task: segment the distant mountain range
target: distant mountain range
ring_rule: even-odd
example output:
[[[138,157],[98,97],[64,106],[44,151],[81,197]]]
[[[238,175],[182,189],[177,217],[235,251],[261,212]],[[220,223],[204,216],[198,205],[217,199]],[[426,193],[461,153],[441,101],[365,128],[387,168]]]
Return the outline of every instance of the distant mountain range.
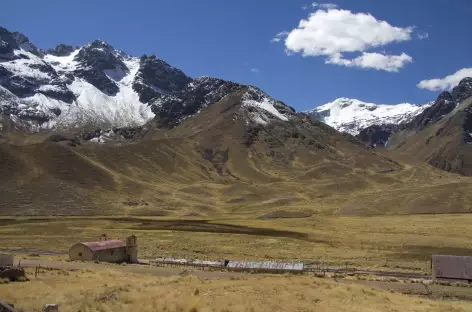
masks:
[[[205,209],[216,210],[217,199],[210,194],[197,196],[206,192],[198,186],[204,183],[236,188],[221,192],[229,207],[237,208],[243,203],[259,205],[261,199],[282,204],[295,195],[287,190],[287,195],[275,194],[258,187],[258,183],[277,183],[294,180],[328,179],[329,183],[351,184],[353,178],[363,182],[367,176],[401,169],[398,163],[377,154],[352,136],[341,133],[277,100],[256,87],[210,77],[193,78],[154,56],[132,57],[99,39],[79,48],[62,44],[53,49],[40,50],[23,35],[0,28],[0,194],[0,214],[107,214],[125,211],[134,213],[166,215],[178,213],[205,214]],[[130,207],[129,202],[139,203]],[[198,185],[192,191],[191,184]]]
[[[355,189],[360,194],[372,194],[372,185],[388,190],[391,184],[402,185],[407,169],[394,159],[399,156],[452,172],[472,176],[472,78],[466,78],[451,92],[443,92],[434,103],[387,105],[367,103],[352,99],[339,99],[307,112],[299,112],[256,87],[205,76],[194,78],[154,56],[131,56],[100,40],[78,47],[61,44],[53,49],[39,50],[25,35],[0,28],[0,194],[0,215],[113,214],[124,212],[128,214],[204,216],[225,209],[232,212],[252,207],[257,211],[261,206],[273,208],[299,203],[302,208],[325,204],[341,213],[377,213],[383,205],[367,211],[345,194]],[[375,151],[380,146],[393,151],[391,158]],[[465,211],[462,206],[453,211]]]

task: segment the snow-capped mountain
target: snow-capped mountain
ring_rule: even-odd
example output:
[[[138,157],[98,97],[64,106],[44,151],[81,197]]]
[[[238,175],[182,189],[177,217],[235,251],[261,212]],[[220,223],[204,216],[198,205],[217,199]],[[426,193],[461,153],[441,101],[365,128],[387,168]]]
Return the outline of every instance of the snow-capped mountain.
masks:
[[[61,44],[54,49],[39,50],[23,34],[10,32],[0,26],[0,116],[7,117],[15,123],[31,130],[71,128],[91,125],[101,127],[118,127],[142,125],[154,117],[149,101],[161,95],[183,89],[192,79],[179,70],[153,56],[132,57],[101,40],[97,40],[82,47],[74,47]]]
[[[192,79],[180,70],[153,56],[132,57],[101,40],[96,40],[81,47],[74,47],[62,44],[53,49],[39,50],[24,34],[10,32],[0,26],[0,121],[7,118],[18,128],[34,131],[47,130],[61,130],[89,126],[93,129],[105,129],[141,126],[156,117],[160,127],[173,128],[187,118],[199,113],[204,108],[239,90],[245,90],[242,108],[250,111],[249,118],[252,122],[264,124],[274,119],[287,120],[295,111],[283,103],[273,99],[259,89],[215,78],[203,77]]]
[[[411,120],[433,104],[431,103],[420,105],[405,103],[394,105],[367,103],[359,100],[346,98],[339,98],[334,101],[305,112],[315,119],[322,121],[340,131],[356,135],[365,128],[375,125],[387,125],[398,124],[411,121]]]

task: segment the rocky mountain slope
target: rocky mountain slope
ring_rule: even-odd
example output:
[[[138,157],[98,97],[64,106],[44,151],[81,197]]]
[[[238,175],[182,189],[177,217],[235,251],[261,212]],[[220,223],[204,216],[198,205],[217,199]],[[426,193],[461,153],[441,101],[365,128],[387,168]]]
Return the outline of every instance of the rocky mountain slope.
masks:
[[[372,125],[361,130],[357,137],[363,142],[372,146],[386,146],[392,150],[403,141],[405,137],[424,129],[427,125],[437,123],[446,115],[453,111],[461,102],[472,96],[472,92],[470,79],[467,78],[460,82],[461,83],[450,92],[446,91],[440,94],[435,102],[428,104],[422,112],[410,120],[399,123]]]
[[[472,175],[472,78],[465,78],[450,92],[446,91],[441,94],[433,105],[415,118],[409,123],[404,125],[391,136],[386,144],[387,148],[404,155],[410,155],[420,160],[425,161],[434,166],[447,171],[456,172],[466,175]]]
[[[417,105],[405,103],[394,105],[377,104],[364,102],[354,99],[340,98],[334,101],[305,112],[313,118],[322,121],[331,126],[339,131],[349,133],[352,135],[358,135],[362,130],[371,126],[387,126],[396,125],[410,121],[419,114],[429,107],[432,103],[421,105]]]

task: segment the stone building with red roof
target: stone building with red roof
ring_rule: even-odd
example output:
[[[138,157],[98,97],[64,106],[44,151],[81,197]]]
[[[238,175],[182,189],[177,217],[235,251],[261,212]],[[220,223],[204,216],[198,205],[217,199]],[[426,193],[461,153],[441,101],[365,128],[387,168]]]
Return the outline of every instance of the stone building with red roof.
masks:
[[[120,240],[110,240],[105,237],[104,240],[92,242],[85,242],[74,244],[69,250],[69,259],[72,261],[92,261],[111,262],[116,263],[125,262],[138,263],[137,254],[137,243],[136,236],[132,235],[126,238],[126,243]]]

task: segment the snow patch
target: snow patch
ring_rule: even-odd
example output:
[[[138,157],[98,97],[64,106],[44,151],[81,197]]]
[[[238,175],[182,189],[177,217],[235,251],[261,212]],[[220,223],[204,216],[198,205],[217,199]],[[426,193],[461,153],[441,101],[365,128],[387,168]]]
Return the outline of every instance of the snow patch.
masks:
[[[267,97],[266,97],[259,101],[248,99],[244,100],[243,102],[243,106],[250,107],[254,107],[259,108],[268,112],[279,119],[284,121],[288,121],[288,118],[284,115],[279,112],[273,105],[274,101]]]
[[[50,64],[56,71],[74,71],[79,63],[73,60],[79,52],[80,50],[81,49],[77,49],[70,54],[71,55],[65,56],[56,56],[48,54],[44,56],[44,60]]]
[[[1,65],[16,75],[23,77],[38,79],[45,79],[43,80],[51,79],[51,76],[47,73],[43,72],[33,66],[44,66],[45,64],[42,59],[35,55],[29,52],[22,50],[16,50],[14,54],[19,55],[23,54],[29,58],[21,58],[6,62],[2,62]]]

